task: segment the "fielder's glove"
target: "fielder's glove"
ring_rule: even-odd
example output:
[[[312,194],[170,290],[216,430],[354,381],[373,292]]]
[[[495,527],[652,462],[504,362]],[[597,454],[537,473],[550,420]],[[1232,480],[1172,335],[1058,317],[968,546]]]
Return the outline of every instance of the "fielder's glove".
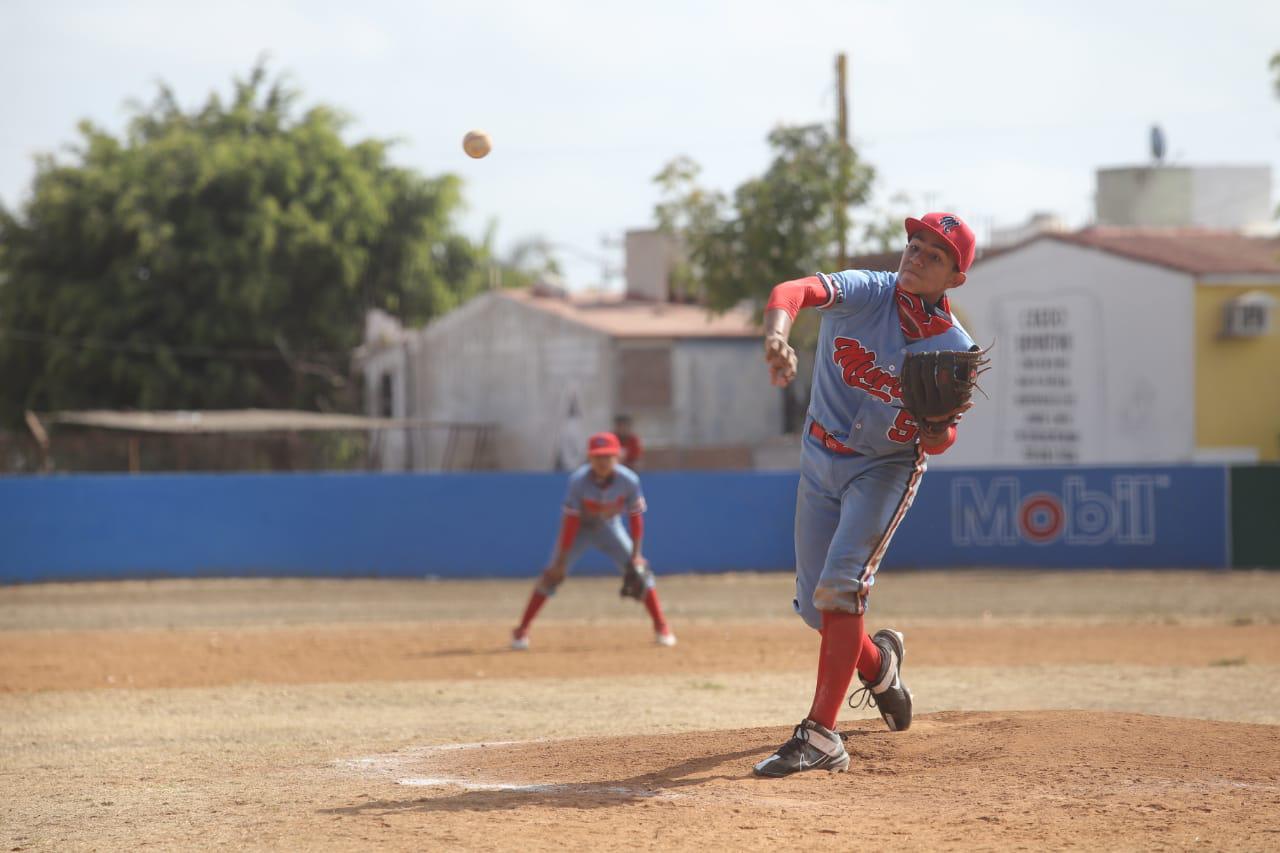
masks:
[[[640,559],[629,562],[624,572],[623,581],[619,597],[630,597],[642,601],[650,582],[651,572],[646,561]]]
[[[972,406],[972,398],[978,376],[987,369],[990,360],[986,356],[987,350],[979,350],[976,346],[968,352],[952,351],[940,351],[908,353],[904,361],[901,378],[902,405],[911,415],[922,432],[927,436],[945,434],[947,427],[957,422],[962,414]]]

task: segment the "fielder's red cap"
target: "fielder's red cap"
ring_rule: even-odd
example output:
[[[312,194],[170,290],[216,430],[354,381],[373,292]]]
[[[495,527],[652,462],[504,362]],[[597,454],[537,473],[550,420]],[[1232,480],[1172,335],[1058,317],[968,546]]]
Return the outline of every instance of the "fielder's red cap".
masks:
[[[976,243],[973,231],[955,214],[943,212],[926,213],[922,218],[906,218],[905,223],[908,239],[921,229],[926,229],[937,235],[949,245],[960,272],[967,272],[975,257]]]
[[[594,456],[621,455],[621,447],[620,442],[616,435],[610,432],[601,432],[593,435],[588,439],[588,456]]]

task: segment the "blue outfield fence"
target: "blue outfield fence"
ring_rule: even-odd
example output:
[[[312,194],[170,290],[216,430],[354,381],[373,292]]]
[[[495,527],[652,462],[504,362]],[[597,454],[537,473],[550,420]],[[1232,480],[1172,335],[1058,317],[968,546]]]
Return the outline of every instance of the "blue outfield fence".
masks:
[[[566,477],[545,473],[416,474],[319,473],[246,475],[80,475],[0,478],[0,582],[138,577],[271,576],[531,577],[546,563],[556,532]],[[1221,467],[1040,469],[1027,471],[943,470],[929,473],[885,560],[888,567],[1024,566],[1029,567],[1223,567],[1228,565],[1227,470]],[[645,551],[660,573],[790,569],[793,564],[792,528],[796,472],[656,472],[642,476],[649,507]],[[598,556],[574,569],[587,574],[613,570]]]
[[[7,582],[112,577],[199,576],[533,576],[546,564],[556,536],[567,477],[553,474],[330,474],[242,475],[111,475],[0,479],[0,579]],[[648,503],[646,555],[660,571],[713,571],[780,568],[790,565],[795,474],[713,473],[654,473],[643,478]],[[580,572],[613,571],[604,559],[594,554],[574,570]]]

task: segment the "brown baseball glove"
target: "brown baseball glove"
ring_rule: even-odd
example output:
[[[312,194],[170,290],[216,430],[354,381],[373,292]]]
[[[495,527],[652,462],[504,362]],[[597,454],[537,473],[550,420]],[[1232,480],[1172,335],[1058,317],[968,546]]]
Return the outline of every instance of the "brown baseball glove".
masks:
[[[646,561],[641,559],[629,562],[624,572],[623,583],[620,592],[620,597],[629,597],[642,601],[650,583],[651,572]]]
[[[953,351],[940,351],[908,353],[904,361],[901,378],[902,404],[925,433],[943,432],[971,407],[973,392],[977,385],[977,379],[990,363],[986,355],[989,350],[980,350],[975,346],[969,352]]]

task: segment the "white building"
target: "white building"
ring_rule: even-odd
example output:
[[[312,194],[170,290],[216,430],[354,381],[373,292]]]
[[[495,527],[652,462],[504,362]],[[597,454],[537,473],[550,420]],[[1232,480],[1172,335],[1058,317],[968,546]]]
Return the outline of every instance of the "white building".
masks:
[[[1047,212],[1036,212],[1023,224],[1011,226],[993,226],[990,232],[988,244],[984,250],[1004,249],[1025,242],[1043,234],[1056,233],[1063,233],[1071,230],[1060,216]]]
[[[746,309],[713,316],[703,306],[618,298],[577,298],[535,290],[490,290],[417,331],[389,327],[386,315],[373,315],[358,357],[368,388],[367,412],[434,421],[440,428],[415,430],[383,444],[383,467],[389,470],[434,470],[457,467],[480,467],[513,470],[549,470],[572,467],[584,459],[586,438],[592,432],[610,429],[616,414],[629,414],[647,449],[647,467],[754,467],[756,453],[783,432],[783,393],[769,384],[760,353],[760,330]],[[486,446],[459,452],[459,445],[479,436]],[[483,433],[462,433],[457,427],[469,424],[492,427]]]
[[[1168,463],[1275,460],[1280,452],[1280,385],[1274,374],[1280,363],[1280,335],[1265,313],[1280,300],[1280,241],[1223,231],[1100,227],[1071,234],[1047,234],[1017,247],[982,257],[969,272],[968,281],[951,295],[952,308],[982,346],[993,344],[991,369],[980,381],[986,394],[964,418],[956,446],[935,460],[941,466]]]

